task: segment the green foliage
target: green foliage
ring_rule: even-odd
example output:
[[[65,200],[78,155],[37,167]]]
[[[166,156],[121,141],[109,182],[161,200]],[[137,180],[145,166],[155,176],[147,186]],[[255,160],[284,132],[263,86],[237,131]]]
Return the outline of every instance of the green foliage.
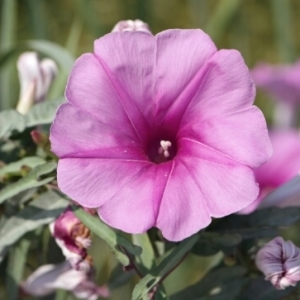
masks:
[[[31,156],[33,157],[26,157],[16,162],[11,163],[5,166],[0,169],[0,179],[6,174],[17,173],[21,171],[21,168],[25,166],[31,168],[31,169],[34,168],[39,165],[45,163],[45,161],[43,158],[35,156]]]
[[[220,297],[223,293],[223,291],[226,291],[225,295],[217,299],[235,299],[230,297],[232,294],[229,297],[228,291],[224,290],[230,283],[234,283],[235,287],[231,286],[230,289],[234,294],[239,293],[241,286],[237,290],[239,283],[245,284],[245,279],[244,277],[247,271],[245,267],[241,266],[235,266],[231,267],[223,267],[213,270],[202,280],[182,291],[171,296],[170,300],[180,300],[185,299],[194,300],[215,299],[209,295],[213,295],[214,290]]]
[[[16,111],[14,110],[6,110],[0,112],[0,138],[6,138],[10,136],[13,132],[20,132],[24,131],[26,127],[26,123],[24,117]]]
[[[12,249],[10,250],[7,268],[6,288],[7,298],[9,300],[17,300],[19,297],[19,285],[23,277],[23,273],[25,268],[28,252],[30,245],[30,241],[24,238]]]
[[[159,265],[149,272],[149,274],[144,277],[136,286],[133,291],[132,300],[140,300],[144,297],[159,283],[180,263],[185,256],[191,249],[199,238],[196,234],[180,243]]]
[[[0,191],[0,204],[6,200],[18,194],[23,191],[27,190],[31,188],[42,186],[51,181],[55,178],[54,176],[50,176],[43,179],[42,178],[43,175],[47,175],[52,172],[56,169],[56,163],[54,162],[50,162],[42,165],[38,165],[25,176],[18,181],[11,184],[4,188]]]
[[[51,222],[67,207],[68,201],[63,198],[58,194],[50,190],[42,194],[41,194],[22,210],[4,221],[1,225],[0,232],[1,230],[0,241],[0,263],[3,258],[3,254],[5,254],[8,247],[11,246],[27,233],[32,231],[38,228]]]
[[[39,125],[50,124],[53,120],[58,106],[64,102],[64,98],[60,98],[55,100],[45,102],[34,105],[30,111],[24,116],[20,114],[14,110],[5,110],[0,113],[0,138],[8,138],[13,134],[17,132],[23,132],[27,128]]]

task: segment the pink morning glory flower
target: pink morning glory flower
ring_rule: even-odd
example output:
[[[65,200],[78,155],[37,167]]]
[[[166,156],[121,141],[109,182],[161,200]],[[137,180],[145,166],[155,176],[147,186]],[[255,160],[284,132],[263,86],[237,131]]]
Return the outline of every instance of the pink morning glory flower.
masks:
[[[289,286],[295,286],[298,281],[300,281],[300,249],[294,245],[291,241],[284,241],[281,237],[277,237],[263,246],[259,251],[256,256],[256,265],[264,274],[266,276],[265,279],[268,280],[279,290],[284,289]]]
[[[269,94],[277,103],[274,116],[277,125],[288,127],[295,123],[296,114],[300,104],[300,60],[298,62],[292,65],[270,65],[265,63],[257,65],[251,72],[254,81],[257,86]]]
[[[298,131],[294,130],[271,130],[270,136],[273,147],[274,153],[270,160],[255,170],[256,179],[260,187],[260,193],[257,199],[244,209],[239,213],[248,214],[252,212],[261,205],[264,205],[263,200],[268,194],[300,173],[300,135]],[[279,206],[285,206],[300,205],[299,200],[295,203],[291,203],[283,201],[275,204]],[[268,206],[272,205],[268,202]]]
[[[299,82],[300,76],[300,61],[292,65],[271,65],[264,63],[258,65],[250,72],[257,87],[259,87],[263,89],[271,95],[275,100],[283,102],[289,103],[294,106],[300,104],[300,86]]]
[[[71,265],[68,261],[62,262],[64,263],[53,265],[55,264],[44,265],[40,267],[27,278],[21,285],[21,289],[24,294],[38,297],[48,295],[54,292],[58,289],[66,290],[72,292],[73,295],[79,299],[94,300],[98,299],[99,297],[106,298],[110,297],[110,290],[105,286],[98,286],[94,281],[92,272],[87,272],[73,269]]]
[[[17,63],[17,67],[19,75],[20,87],[20,95],[18,103],[16,109],[20,114],[26,114],[29,110],[32,105],[36,102],[40,102],[44,100],[50,87],[58,72],[56,64],[52,59],[46,58],[40,61],[36,52],[24,52],[19,58]]]
[[[113,27],[112,32],[116,32],[133,31],[142,31],[146,32],[151,33],[150,28],[149,30],[148,24],[138,19],[136,20],[124,20],[119,22]]]
[[[89,270],[92,262],[92,258],[88,255],[87,250],[91,244],[91,236],[90,231],[75,215],[72,210],[68,207],[56,220],[49,225],[51,233],[59,247],[61,248],[64,255],[74,268],[78,270]]]
[[[84,207],[97,208],[100,218],[111,226],[130,233],[142,233],[154,226],[159,228],[168,240],[179,241],[195,233],[209,224],[212,217],[219,218],[241,210],[255,200],[259,191],[253,171],[270,157],[272,151],[264,118],[260,110],[253,105],[255,89],[247,68],[239,52],[234,50],[218,50],[209,37],[202,30],[168,30],[155,35],[144,32],[113,32],[95,41],[93,53],[83,55],[77,60],[69,77],[66,92],[68,102],[59,108],[51,130],[52,151],[59,157],[58,170],[58,184],[61,190]]]

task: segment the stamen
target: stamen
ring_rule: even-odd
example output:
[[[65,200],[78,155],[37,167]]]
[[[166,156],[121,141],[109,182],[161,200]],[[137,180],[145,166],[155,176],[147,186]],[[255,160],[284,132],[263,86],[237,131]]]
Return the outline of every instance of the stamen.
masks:
[[[164,157],[168,158],[170,155],[169,150],[168,152],[168,148],[172,146],[172,143],[169,141],[161,140],[160,142],[160,146],[162,147],[159,147],[158,152],[159,154],[163,154],[164,156]]]

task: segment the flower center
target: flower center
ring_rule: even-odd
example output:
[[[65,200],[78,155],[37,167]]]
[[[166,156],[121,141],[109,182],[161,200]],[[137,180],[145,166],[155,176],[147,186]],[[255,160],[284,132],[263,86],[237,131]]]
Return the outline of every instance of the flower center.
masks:
[[[166,158],[168,158],[170,155],[168,148],[172,146],[172,143],[170,141],[166,141],[162,140],[160,142],[160,146],[158,150],[158,154],[162,155]]]
[[[159,164],[170,160],[176,155],[177,151],[176,143],[170,139],[156,139],[149,143],[149,144],[147,148],[147,153],[150,160],[155,163]]]

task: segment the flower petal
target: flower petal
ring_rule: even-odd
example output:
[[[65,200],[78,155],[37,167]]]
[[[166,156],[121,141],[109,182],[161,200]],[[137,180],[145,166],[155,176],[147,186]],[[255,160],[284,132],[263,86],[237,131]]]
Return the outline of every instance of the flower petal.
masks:
[[[259,188],[252,169],[239,163],[227,156],[198,142],[188,138],[181,138],[180,145],[184,144],[186,146],[182,148],[182,161],[188,169],[191,177],[196,181],[212,217],[222,217],[238,211],[245,207],[255,200],[259,192]]]
[[[86,279],[87,275],[83,272],[74,270],[68,261],[63,262],[63,263],[55,265],[44,265],[40,267],[33,273],[32,273],[22,285],[23,290],[30,295],[37,296],[44,296],[49,294],[53,292],[57,289],[72,290],[83,281]]]
[[[229,115],[212,118],[204,122],[191,122],[191,124],[180,130],[179,135],[181,137],[187,137],[198,141],[226,155],[243,164],[245,164],[251,167],[258,167],[272,156],[272,147],[268,135],[267,127],[262,113],[257,107],[253,106],[248,109],[240,111]]]
[[[124,108],[118,92],[112,82],[95,55],[91,54],[84,54],[76,61],[68,80],[66,91],[66,96],[69,101],[83,111],[89,113],[101,122],[110,125],[114,127],[122,124],[122,128],[127,132],[134,132],[138,136],[135,126],[140,124],[143,120],[137,124],[133,124],[129,114]]]
[[[79,109],[75,106],[67,103],[60,106],[58,110],[53,124],[51,128],[51,141],[52,151],[62,158],[71,157],[93,158],[91,157],[102,158],[106,157],[113,158],[131,158],[143,160],[147,159],[140,146],[140,142],[133,131],[124,131],[121,123],[115,123],[113,128],[110,124],[106,124],[97,119],[89,113]]]
[[[125,183],[127,184],[119,184],[119,189],[113,197],[102,206],[98,211],[101,218],[109,225],[127,232],[136,234],[145,232],[156,224],[157,213],[171,167],[171,163],[165,163],[160,165],[150,164],[140,169],[141,170],[129,179],[131,180]]]
[[[190,103],[182,120],[181,126],[186,126],[193,123],[209,119],[215,116],[219,116],[233,113],[250,108],[252,106],[255,96],[255,87],[249,73],[249,71],[240,53],[235,50],[220,50],[212,56],[205,66],[205,71],[201,79],[201,84],[199,84],[197,92],[192,99],[189,99]]]
[[[274,154],[270,160],[259,168],[255,170],[255,173],[257,180],[262,188],[267,187],[278,187],[284,183],[291,179],[299,173],[300,169],[300,135],[298,131],[292,129],[290,130],[276,130],[270,131],[270,139],[271,139],[274,151]]]
[[[137,175],[141,175],[141,170],[148,167],[152,163],[135,160],[107,159],[96,159],[67,158],[59,160],[57,175],[60,189],[66,194],[84,207],[94,208],[99,207],[109,200],[117,196],[122,200],[124,196],[119,191],[126,185],[135,180]],[[133,188],[131,197],[135,199],[138,191],[137,185],[134,190]],[[124,201],[128,201],[126,198]]]
[[[150,34],[143,32],[117,32],[106,35],[94,42],[94,50],[97,58],[119,97],[119,100],[136,130],[141,136],[145,136],[145,130],[150,128],[148,126],[153,124],[153,101],[154,95],[156,44],[155,37]]]
[[[202,71],[207,61],[217,50],[209,36],[199,29],[191,30],[180,30],[176,29],[161,32],[156,36],[157,42],[156,93],[156,97],[155,104],[157,108],[156,114],[158,118],[164,117],[166,113],[174,117],[182,114],[188,105],[191,99],[199,87],[202,77]]]
[[[198,184],[191,176],[190,171],[180,159],[173,160],[173,167],[170,173],[164,192],[159,209],[156,225],[161,230],[164,237],[171,241],[180,241],[189,236],[195,233],[201,229],[209,225],[211,221],[210,215],[202,193],[198,186]]]

